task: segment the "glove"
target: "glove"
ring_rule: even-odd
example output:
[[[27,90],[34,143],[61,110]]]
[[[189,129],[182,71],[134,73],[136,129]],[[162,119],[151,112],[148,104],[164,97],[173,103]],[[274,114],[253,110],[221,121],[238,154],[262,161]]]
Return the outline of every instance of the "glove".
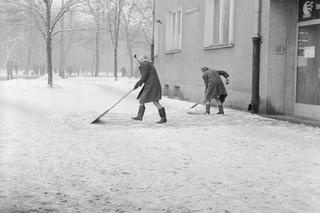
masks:
[[[226,85],[230,84],[230,81],[228,77],[226,80]]]
[[[139,86],[137,82],[134,87],[134,90],[138,88]]]

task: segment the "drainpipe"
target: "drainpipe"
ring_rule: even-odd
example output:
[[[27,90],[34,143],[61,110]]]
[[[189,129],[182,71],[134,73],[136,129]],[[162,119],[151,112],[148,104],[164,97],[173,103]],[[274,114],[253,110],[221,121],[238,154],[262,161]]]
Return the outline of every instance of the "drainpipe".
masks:
[[[152,3],[152,31],[151,46],[151,60],[153,64],[154,62],[154,46],[155,44],[154,45],[155,40],[154,42],[155,34],[155,0],[153,0]]]
[[[261,14],[261,0],[256,0],[255,3],[254,25],[253,38],[252,36],[253,48],[252,69],[252,97],[251,102],[248,107],[248,111],[252,113],[258,113],[259,111],[259,102],[260,104],[259,98],[260,100],[259,93],[259,89],[260,69],[260,54],[261,36],[260,32]]]

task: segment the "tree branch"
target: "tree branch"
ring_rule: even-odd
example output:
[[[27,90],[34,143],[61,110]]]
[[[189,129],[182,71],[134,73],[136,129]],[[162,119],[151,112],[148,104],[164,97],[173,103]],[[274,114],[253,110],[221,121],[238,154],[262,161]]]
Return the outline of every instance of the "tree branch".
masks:
[[[33,6],[27,5],[17,1],[12,1],[12,3],[22,7],[30,9],[30,10],[35,12],[35,14],[37,14],[46,26],[47,22],[47,21],[43,14],[40,12],[39,8],[37,8]],[[32,3],[30,2],[29,2],[30,4]]]
[[[70,8],[71,7],[77,3],[78,3],[78,0],[71,0],[67,1],[64,5],[63,4],[59,11],[54,20],[51,27],[51,32],[53,31],[56,25],[61,18]]]
[[[79,28],[65,29],[61,29],[54,32],[53,31],[51,35],[53,36],[61,32],[73,31],[88,30],[90,28],[96,28],[94,27],[89,27],[85,28]]]
[[[45,34],[42,29],[33,25],[26,24],[22,23],[8,22],[2,22],[2,24],[7,25],[22,26],[35,29],[38,30],[45,38]]]

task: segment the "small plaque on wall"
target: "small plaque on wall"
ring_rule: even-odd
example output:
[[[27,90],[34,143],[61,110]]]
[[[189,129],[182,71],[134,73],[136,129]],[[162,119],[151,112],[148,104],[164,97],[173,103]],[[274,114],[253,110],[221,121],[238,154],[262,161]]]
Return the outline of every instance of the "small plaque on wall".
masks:
[[[275,54],[278,55],[284,55],[284,51],[285,53],[284,48],[285,50],[284,46],[276,46],[275,49]]]

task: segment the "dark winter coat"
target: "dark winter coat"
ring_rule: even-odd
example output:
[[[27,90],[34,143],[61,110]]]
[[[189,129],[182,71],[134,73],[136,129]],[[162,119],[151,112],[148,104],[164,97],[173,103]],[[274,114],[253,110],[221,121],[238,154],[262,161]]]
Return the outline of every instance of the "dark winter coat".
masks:
[[[138,98],[140,103],[157,102],[161,99],[162,95],[161,85],[155,68],[151,62],[145,61],[146,62],[142,62],[139,68],[141,76],[140,80],[135,84],[139,86],[141,86],[143,83],[144,85],[139,94],[137,98],[137,100]]]
[[[224,85],[220,77],[220,75],[222,75],[226,78],[230,77],[229,76],[229,74],[227,72],[218,70],[214,70],[208,69],[210,70],[205,71],[202,76],[203,79],[206,87],[205,95],[206,101],[210,101],[212,99],[219,99],[221,102],[222,103],[224,102],[226,97],[227,97],[227,93]]]

